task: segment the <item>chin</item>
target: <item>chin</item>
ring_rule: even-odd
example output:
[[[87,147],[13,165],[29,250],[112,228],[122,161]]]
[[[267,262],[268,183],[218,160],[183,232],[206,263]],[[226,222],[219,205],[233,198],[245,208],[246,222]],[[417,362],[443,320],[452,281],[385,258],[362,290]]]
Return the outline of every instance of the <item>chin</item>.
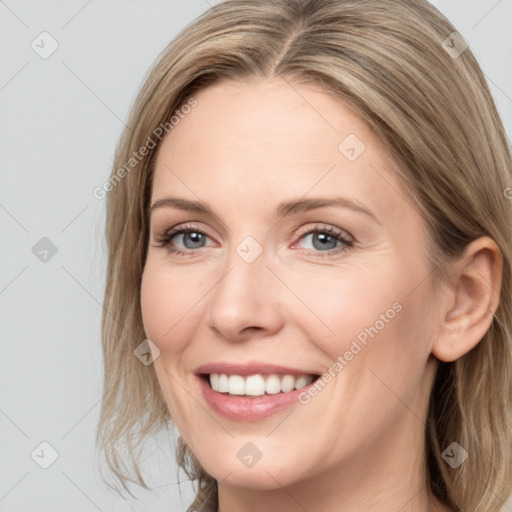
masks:
[[[297,466],[298,462],[292,457],[285,461],[281,455],[276,459],[276,450],[267,452],[271,455],[266,461],[264,454],[258,459],[255,451],[253,460],[245,459],[246,455],[253,450],[250,442],[237,443],[237,447],[233,454],[226,456],[226,452],[216,454],[212,457],[204,458],[198,457],[203,468],[219,482],[238,487],[259,490],[275,490],[292,484],[302,479],[305,468],[303,461],[301,465]],[[292,471],[295,466],[296,471]],[[296,470],[300,467],[300,471]]]
[[[233,468],[228,469],[226,466],[224,472],[215,471],[216,475],[212,475],[218,482],[242,488],[257,490],[276,490],[291,485],[294,481],[291,475],[270,467],[261,466],[248,469]]]

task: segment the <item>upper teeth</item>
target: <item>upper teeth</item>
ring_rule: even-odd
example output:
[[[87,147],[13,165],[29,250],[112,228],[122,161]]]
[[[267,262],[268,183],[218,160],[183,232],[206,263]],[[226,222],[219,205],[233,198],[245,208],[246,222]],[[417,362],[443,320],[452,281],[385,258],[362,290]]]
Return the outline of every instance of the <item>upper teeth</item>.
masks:
[[[258,374],[244,376],[211,373],[209,377],[210,384],[214,391],[236,395],[243,395],[260,396],[266,394],[275,394],[281,392],[287,392],[304,387],[313,381],[313,376],[307,375],[296,376],[290,375],[280,376],[276,374],[265,376]]]

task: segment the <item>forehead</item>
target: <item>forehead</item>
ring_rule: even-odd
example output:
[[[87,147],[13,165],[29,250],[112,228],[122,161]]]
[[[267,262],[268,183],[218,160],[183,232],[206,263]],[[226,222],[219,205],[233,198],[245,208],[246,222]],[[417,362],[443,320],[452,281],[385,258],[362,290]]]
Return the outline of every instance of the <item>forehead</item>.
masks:
[[[195,195],[208,202],[238,197],[245,209],[272,201],[278,202],[287,197],[301,197],[311,192],[324,195],[342,193],[366,204],[380,216],[399,216],[401,204],[407,194],[392,171],[393,163],[386,149],[368,125],[338,99],[326,93],[318,86],[292,83],[281,78],[249,81],[222,80],[194,95],[197,104],[164,139],[159,150],[154,176],[153,199],[178,191],[190,199],[198,199]]]

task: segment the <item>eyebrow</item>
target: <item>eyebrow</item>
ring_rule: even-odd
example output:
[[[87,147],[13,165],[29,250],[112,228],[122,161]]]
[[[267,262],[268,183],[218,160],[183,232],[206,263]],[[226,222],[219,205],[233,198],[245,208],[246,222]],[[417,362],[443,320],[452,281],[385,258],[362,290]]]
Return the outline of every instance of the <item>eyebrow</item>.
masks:
[[[276,216],[281,218],[290,215],[326,207],[336,207],[348,209],[365,215],[373,220],[380,225],[381,224],[373,212],[360,203],[348,198],[342,197],[326,197],[324,198],[314,198],[290,200],[280,203],[276,209]],[[218,217],[211,208],[202,202],[173,197],[165,197],[154,202],[150,208],[150,215],[157,209],[165,207],[175,208],[200,214],[208,215],[214,217]]]

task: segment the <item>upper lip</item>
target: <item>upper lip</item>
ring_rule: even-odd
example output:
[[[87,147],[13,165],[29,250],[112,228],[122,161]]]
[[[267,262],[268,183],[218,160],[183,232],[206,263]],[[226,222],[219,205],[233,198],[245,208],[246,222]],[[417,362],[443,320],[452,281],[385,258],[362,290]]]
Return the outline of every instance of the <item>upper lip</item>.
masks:
[[[220,362],[214,362],[205,364],[198,367],[194,372],[198,374],[212,374],[212,373],[244,376],[256,374],[309,375],[319,375],[317,373],[302,369],[295,368],[255,361],[255,362],[240,363]]]

